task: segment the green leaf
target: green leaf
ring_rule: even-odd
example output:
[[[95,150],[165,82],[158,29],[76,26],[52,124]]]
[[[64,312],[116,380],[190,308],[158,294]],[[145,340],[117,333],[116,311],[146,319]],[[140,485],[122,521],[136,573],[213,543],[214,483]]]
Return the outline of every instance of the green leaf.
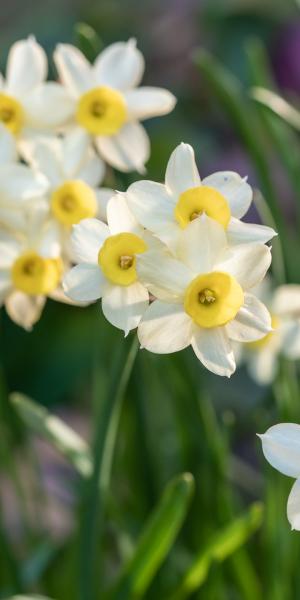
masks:
[[[91,456],[88,446],[80,436],[60,419],[52,414],[45,408],[37,404],[32,400],[25,396],[19,393],[13,393],[10,397],[11,401],[20,417],[27,426],[34,432],[48,441],[65,457],[82,476],[86,477],[91,473],[92,467]]]
[[[99,36],[95,30],[89,25],[85,23],[79,23],[75,25],[74,32],[75,44],[86,57],[90,62],[93,62],[102,49],[103,44]]]
[[[260,526],[262,522],[263,510],[263,505],[260,503],[254,503],[245,515],[237,519],[232,523],[216,534],[199,553],[195,558],[187,572],[183,577],[175,592],[169,596],[169,600],[183,600],[188,597],[204,583],[213,564],[222,562],[244,545],[248,539]]]
[[[5,599],[8,600],[52,600],[48,597],[39,595],[29,595],[31,596],[25,595],[18,595]]]
[[[187,472],[178,476],[168,484],[158,505],[148,521],[135,549],[133,556],[123,568],[116,586],[108,596],[110,600],[135,600],[143,597],[155,574],[165,559],[170,550],[186,516],[194,487],[194,481],[192,475]]]
[[[279,95],[272,91],[263,87],[253,87],[251,91],[251,96],[255,101],[264,106],[292,127],[298,131],[300,131],[300,112]]]

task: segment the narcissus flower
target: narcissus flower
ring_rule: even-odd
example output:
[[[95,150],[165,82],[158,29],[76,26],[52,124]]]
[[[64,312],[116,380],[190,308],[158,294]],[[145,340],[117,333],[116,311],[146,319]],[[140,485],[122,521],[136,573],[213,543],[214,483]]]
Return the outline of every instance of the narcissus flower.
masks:
[[[182,231],[178,241],[177,259],[153,251],[141,256],[137,266],[137,271],[140,279],[157,299],[147,309],[138,327],[138,334],[141,346],[155,353],[166,353],[175,352],[185,348],[191,344],[196,355],[206,368],[219,375],[230,376],[235,370],[235,360],[231,341],[250,342],[261,338],[271,331],[271,318],[265,306],[249,291],[264,277],[271,261],[271,253],[269,248],[262,244],[246,244],[229,247],[223,227],[216,221],[204,215],[192,222]]]
[[[252,190],[245,178],[241,178],[236,172],[218,172],[207,177],[201,181],[195,161],[193,148],[187,144],[182,143],[173,152],[168,162],[164,185],[151,181],[139,181],[132,184],[127,190],[126,197],[130,208],[136,217],[139,223],[151,231],[172,248],[176,247],[177,239],[180,231],[185,229],[190,222],[205,214],[220,224],[226,232],[229,242],[233,244],[260,242],[264,243],[271,239],[276,234],[273,229],[265,226],[245,223],[240,220],[249,209],[252,199]]]
[[[54,82],[46,82],[48,68],[46,54],[40,45],[36,41],[32,36],[27,39],[16,42],[11,48],[9,52],[6,71],[6,79],[1,81],[0,100],[0,121],[14,136],[21,137],[29,135],[33,132],[52,129],[65,123],[72,113],[72,104],[62,85]]]
[[[264,455],[268,462],[276,469],[283,474],[296,479],[289,496],[287,506],[287,516],[292,528],[299,531],[300,529],[300,425],[291,423],[283,423],[270,427],[265,434],[259,435],[262,442],[262,447]]]
[[[265,303],[271,314],[273,331],[258,341],[249,344],[243,345],[241,358],[245,360],[251,375],[259,384],[266,385],[272,382],[276,375],[278,368],[279,355],[291,360],[300,359],[300,285],[294,284],[290,284],[279,286],[273,293],[271,285],[271,281],[266,279],[255,291],[256,295]]]
[[[0,302],[5,304],[6,309],[11,319],[26,329],[30,330],[35,322],[39,319],[47,297],[52,295],[58,289],[62,274],[63,266],[60,258],[49,258],[52,253],[51,246],[52,242],[44,238],[42,231],[26,238],[24,236],[14,237],[4,231],[0,231]]]
[[[68,91],[73,103],[73,114],[75,122],[93,139],[100,155],[106,162],[121,171],[135,170],[143,172],[145,163],[149,157],[149,139],[144,129],[139,122],[148,118],[169,113],[175,105],[175,97],[165,89],[153,87],[137,87],[142,79],[144,68],[144,60],[141,52],[137,49],[135,40],[131,39],[126,43],[120,42],[109,45],[97,58],[92,66],[75,46],[63,44],[58,45],[54,57],[60,79]]]
[[[67,296],[76,301],[94,301],[102,297],[102,310],[108,321],[118,328],[123,329],[126,334],[137,326],[149,303],[149,295],[145,286],[140,282],[137,271],[137,264],[140,256],[147,251],[149,242],[146,234],[130,212],[123,197],[119,195],[115,195],[109,200],[107,208],[107,225],[95,219],[87,219],[74,226],[72,235],[73,251],[76,259],[79,264],[69,271],[64,278],[64,289]]]

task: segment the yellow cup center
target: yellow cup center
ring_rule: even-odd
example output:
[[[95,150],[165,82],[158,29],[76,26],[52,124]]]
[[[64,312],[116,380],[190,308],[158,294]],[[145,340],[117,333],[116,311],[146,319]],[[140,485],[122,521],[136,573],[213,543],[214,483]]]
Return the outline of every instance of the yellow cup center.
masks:
[[[66,226],[71,226],[78,223],[85,218],[90,218],[95,216],[97,212],[97,200],[94,190],[84,182],[80,180],[71,180],[64,183],[52,193],[51,202],[51,206],[52,212],[56,219],[62,224]]]
[[[105,276],[113,283],[118,285],[127,286],[133,283],[137,280],[136,263],[136,255],[147,251],[147,246],[142,238],[132,233],[121,233],[109,237],[105,241],[98,254],[98,262]]]
[[[127,117],[127,110],[125,100],[123,96],[119,91],[103,86],[91,90],[82,95],[79,100],[77,107],[76,118],[78,123],[90,133],[96,135],[113,135],[122,127]]]
[[[248,348],[255,351],[256,350],[260,350],[266,347],[271,342],[273,338],[276,333],[276,329],[278,329],[280,322],[278,317],[274,315],[271,315],[271,324],[273,331],[270,332],[260,339],[253,342],[249,342],[247,345]]]
[[[231,215],[230,209],[228,203],[222,194],[213,188],[206,186],[198,186],[200,187],[191,188],[183,192],[180,196],[174,210],[175,217],[177,221],[182,228],[185,228],[190,222],[204,213],[221,224],[226,229],[228,225]]]
[[[19,257],[14,263],[12,269],[12,278],[15,288],[29,295],[44,295],[50,293],[58,286],[62,272],[61,259],[47,259],[39,255],[33,251],[28,251]]]
[[[2,122],[12,134],[16,135],[20,132],[23,126],[24,122],[24,112],[22,107],[20,103],[14,98],[9,95],[4,93],[0,93],[0,122]]]
[[[184,300],[184,307],[186,312],[191,316],[195,323],[201,327],[208,328],[216,327],[224,325],[235,318],[236,314],[244,303],[244,294],[242,288],[234,278],[228,274],[223,272],[212,272],[207,274],[197,276],[189,285],[186,290]]]

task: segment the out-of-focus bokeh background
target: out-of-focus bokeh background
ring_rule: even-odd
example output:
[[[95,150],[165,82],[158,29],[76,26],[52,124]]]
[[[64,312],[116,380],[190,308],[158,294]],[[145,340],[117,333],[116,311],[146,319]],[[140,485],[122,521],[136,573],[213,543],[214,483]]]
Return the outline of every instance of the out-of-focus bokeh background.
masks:
[[[271,388],[256,386],[242,366],[229,382],[204,371],[189,350],[179,356],[167,357],[139,353],[121,416],[105,530],[105,583],[113,581],[121,562],[129,556],[137,536],[168,480],[178,472],[189,471],[195,476],[196,492],[186,523],[171,553],[144,597],[165,600],[197,553],[217,531],[257,499],[266,502],[263,524],[257,534],[227,560],[213,565],[203,586],[190,597],[223,600],[295,600],[300,593],[298,533],[290,533],[285,511],[289,482],[265,465],[256,435],[282,418],[295,420],[300,413],[295,393],[291,409],[281,409]],[[153,145],[147,178],[162,181],[169,154],[181,140],[193,144],[202,176],[218,170],[232,170],[248,176],[252,186],[262,188],[268,204],[272,207],[272,191],[276,194],[290,242],[284,249],[289,281],[300,282],[300,265],[294,242],[298,234],[294,226],[299,200],[284,163],[258,113],[251,146],[239,121],[206,73],[194,61],[198,49],[206,50],[231,73],[242,92],[238,100],[241,112],[248,113],[249,89],[258,81],[253,72],[253,57],[268,58],[273,87],[296,107],[300,102],[300,8],[294,0],[142,0],[43,0],[10,0],[0,6],[1,70],[4,66],[11,43],[32,33],[45,48],[50,60],[52,78],[56,76],[50,56],[58,42],[77,43],[75,25],[82,21],[95,29],[104,44],[135,37],[146,59],[145,84],[167,87],[179,98],[174,113],[145,123]],[[123,342],[122,334],[104,321],[99,304],[81,309],[49,302],[40,321],[29,334],[10,322],[3,309],[1,316],[1,368],[2,376],[1,470],[0,495],[2,503],[0,566],[0,598],[5,598],[14,593],[33,590],[59,600],[72,600],[76,595],[76,577],[70,576],[71,561],[64,562],[65,546],[76,532],[79,482],[68,465],[51,446],[29,434],[28,440],[6,401],[7,392],[18,390],[56,413],[89,440],[96,389],[102,391],[116,351]],[[289,395],[287,377],[276,395]],[[12,568],[16,560],[24,565],[17,579]],[[120,178],[119,187],[126,185],[139,175]],[[257,146],[267,163],[263,167],[254,152]],[[8,463],[13,463],[17,481],[8,476]],[[259,218],[254,207],[249,214],[250,221]],[[289,150],[299,163],[296,145]],[[36,467],[42,483],[37,485]]]

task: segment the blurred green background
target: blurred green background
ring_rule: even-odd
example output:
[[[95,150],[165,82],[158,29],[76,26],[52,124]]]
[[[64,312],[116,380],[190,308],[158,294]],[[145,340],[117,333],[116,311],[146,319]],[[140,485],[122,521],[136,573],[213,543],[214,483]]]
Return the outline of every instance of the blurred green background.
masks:
[[[208,600],[294,600],[300,596],[299,534],[290,532],[284,511],[290,483],[264,463],[259,442],[254,434],[281,420],[299,420],[298,380],[290,366],[283,364],[273,389],[257,387],[241,367],[229,382],[206,372],[189,350],[177,356],[156,356],[139,352],[124,402],[118,434],[104,532],[104,553],[97,597],[103,598],[103,590],[115,580],[120,564],[129,557],[145,521],[158,500],[166,483],[176,474],[187,470],[195,476],[195,493],[185,524],[170,554],[143,597],[158,600],[168,599],[198,551],[204,552],[212,536],[246,510],[256,499],[266,502],[262,528],[223,563],[216,560],[200,588],[183,596]],[[90,1],[73,0],[29,1],[11,0],[0,8],[1,66],[3,70],[11,43],[33,33],[50,56],[57,42],[77,43],[76,24],[83,21],[96,31],[104,45],[135,36],[146,60],[145,84],[167,87],[179,98],[174,113],[145,123],[153,145],[147,178],[161,181],[170,153],[181,140],[194,146],[200,173],[204,176],[218,170],[236,170],[262,191],[281,234],[287,281],[300,282],[297,221],[300,198],[300,156],[297,135],[274,119],[271,124],[250,99],[249,89],[258,83],[273,88],[299,107],[300,87],[300,10],[295,1],[265,0],[148,0]],[[0,598],[19,592],[40,592],[58,600],[72,600],[79,594],[72,546],[78,523],[78,498],[82,485],[64,460],[46,444],[25,431],[11,410],[7,397],[9,391],[20,391],[59,415],[88,440],[97,410],[111,368],[124,336],[104,321],[99,304],[80,310],[49,301],[42,317],[31,334],[23,331],[1,313],[2,417],[1,453],[2,547],[0,551]],[[235,106],[213,78],[230,72],[229,87],[233,92]],[[119,189],[138,177],[133,174],[119,178]],[[214,57],[211,64],[199,57],[199,48]],[[259,218],[254,206],[247,219]],[[22,564],[21,574],[14,571],[15,565]],[[51,77],[56,75],[50,61]],[[125,594],[115,598],[134,598]]]

